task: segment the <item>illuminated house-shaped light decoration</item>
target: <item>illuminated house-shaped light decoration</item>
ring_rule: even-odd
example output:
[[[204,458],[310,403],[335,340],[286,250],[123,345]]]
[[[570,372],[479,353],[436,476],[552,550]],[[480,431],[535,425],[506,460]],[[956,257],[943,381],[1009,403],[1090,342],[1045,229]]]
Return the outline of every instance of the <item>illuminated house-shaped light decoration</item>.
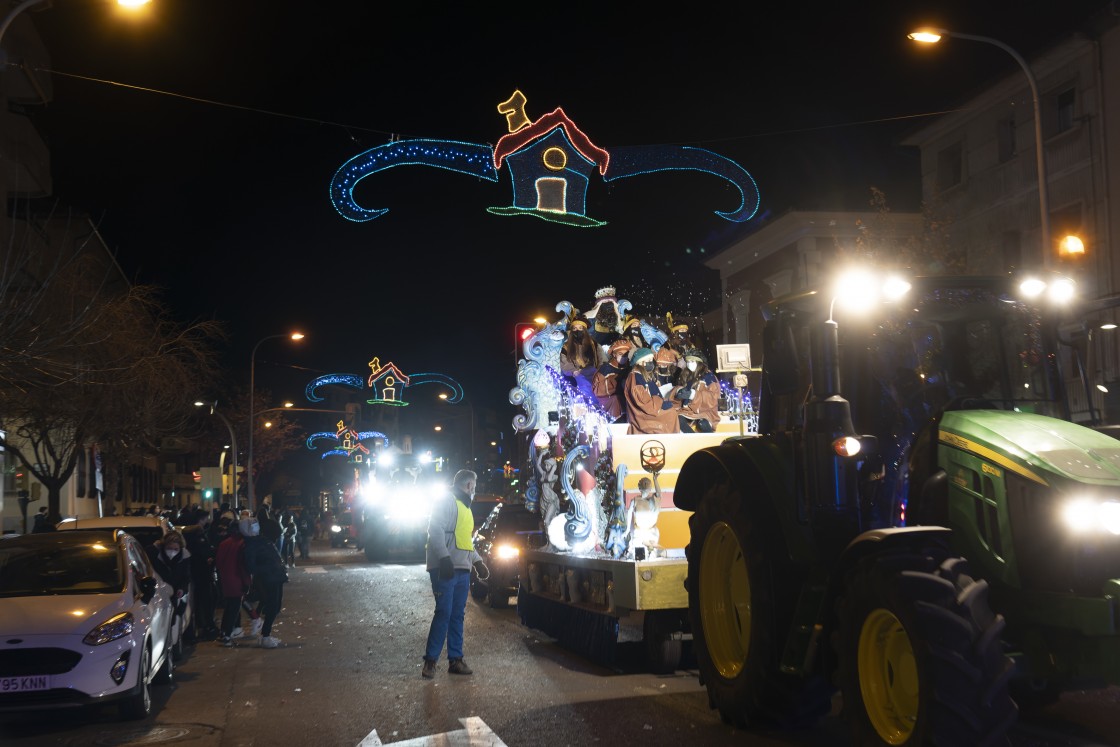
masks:
[[[525,98],[518,92],[497,108],[506,115],[511,132],[500,139],[494,149],[494,169],[500,171],[504,160],[508,163],[513,182],[513,205],[509,207],[494,207],[487,209],[492,213],[504,215],[538,211],[557,214],[564,222],[588,226],[598,226],[604,223],[586,216],[586,197],[591,176],[597,171],[600,176],[606,172],[610,158],[607,151],[597,146],[558,108],[533,122],[524,113]]]
[[[368,380],[368,385],[374,397],[366,401],[371,404],[402,405],[407,405],[402,396],[403,389],[409,385],[409,377],[402,372],[391,362],[383,366],[380,363],[379,358],[375,356],[368,364],[371,370]]]

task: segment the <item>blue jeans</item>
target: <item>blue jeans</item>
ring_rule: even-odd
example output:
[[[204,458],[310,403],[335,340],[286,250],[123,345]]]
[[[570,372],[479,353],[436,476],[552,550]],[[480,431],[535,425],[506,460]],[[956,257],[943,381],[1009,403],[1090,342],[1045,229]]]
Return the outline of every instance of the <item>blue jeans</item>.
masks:
[[[433,593],[436,605],[426,644],[425,659],[438,662],[446,640],[448,659],[463,659],[463,650],[465,607],[469,591],[470,571],[463,569],[456,569],[452,579],[441,579],[439,569],[429,571]]]

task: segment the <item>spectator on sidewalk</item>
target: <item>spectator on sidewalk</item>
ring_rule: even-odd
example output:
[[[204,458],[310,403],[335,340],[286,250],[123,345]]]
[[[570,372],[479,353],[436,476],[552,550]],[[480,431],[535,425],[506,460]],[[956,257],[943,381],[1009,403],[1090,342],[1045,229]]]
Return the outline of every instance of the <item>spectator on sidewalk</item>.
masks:
[[[261,596],[260,609],[263,620],[260,642],[261,648],[276,648],[281,643],[280,639],[272,635],[272,627],[281,608],[283,596],[283,585],[287,582],[288,578],[284,563],[276,546],[278,535],[278,528],[270,524],[262,527],[260,536],[252,536],[246,539],[246,563]]]
[[[221,626],[220,644],[228,647],[233,645],[232,640],[243,635],[239,623],[242,600],[251,586],[251,578],[245,563],[245,544],[241,534],[239,522],[231,522],[228,527],[227,535],[218,547],[215,560],[223,599],[223,612]]]

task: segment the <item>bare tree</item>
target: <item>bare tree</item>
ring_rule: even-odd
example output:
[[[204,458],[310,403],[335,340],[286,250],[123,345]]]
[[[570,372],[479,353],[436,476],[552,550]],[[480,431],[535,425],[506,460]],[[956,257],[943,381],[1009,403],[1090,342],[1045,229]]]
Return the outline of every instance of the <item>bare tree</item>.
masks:
[[[178,326],[157,300],[154,288],[136,285],[120,293],[111,293],[90,269],[89,252],[35,269],[30,261],[23,263],[28,275],[22,288],[8,288],[22,299],[31,299],[35,313],[25,319],[16,312],[17,302],[0,296],[0,319],[6,310],[17,322],[14,340],[5,330],[0,352],[0,424],[9,435],[0,442],[47,490],[50,519],[58,521],[62,488],[71,477],[84,450],[96,442],[105,453],[120,457],[154,446],[163,435],[181,433],[191,422],[190,393],[214,375],[214,354],[210,344],[223,335],[219,325],[210,321]]]

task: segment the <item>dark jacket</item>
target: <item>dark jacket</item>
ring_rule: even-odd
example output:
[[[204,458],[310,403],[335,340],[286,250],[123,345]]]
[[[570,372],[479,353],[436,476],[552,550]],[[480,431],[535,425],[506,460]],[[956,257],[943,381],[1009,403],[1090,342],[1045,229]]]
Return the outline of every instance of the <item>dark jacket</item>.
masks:
[[[192,576],[197,580],[209,582],[213,568],[215,556],[215,549],[211,542],[207,531],[201,526],[196,524],[183,528],[181,532],[190,555]]]
[[[191,555],[188,549],[184,548],[173,558],[169,558],[163,549],[161,541],[157,541],[146,549],[154,569],[163,581],[171,585],[176,592],[187,592],[192,579],[191,566]]]
[[[261,536],[245,538],[245,554],[246,568],[253,577],[267,584],[272,583],[285,583],[288,579],[285,567],[275,543]]]

